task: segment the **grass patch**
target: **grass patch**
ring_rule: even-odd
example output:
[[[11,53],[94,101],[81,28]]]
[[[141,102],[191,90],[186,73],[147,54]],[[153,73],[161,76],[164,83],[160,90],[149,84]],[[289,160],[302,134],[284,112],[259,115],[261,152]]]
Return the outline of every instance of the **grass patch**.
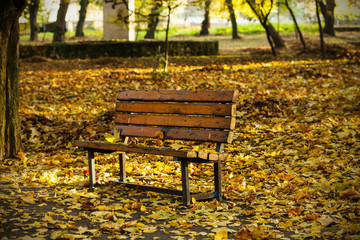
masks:
[[[200,31],[200,26],[198,27],[170,27],[169,32],[169,37],[182,36],[187,36],[189,37],[198,36]],[[254,24],[238,25],[238,33],[248,35],[264,34],[265,32],[264,28],[259,23]],[[277,23],[272,23],[276,30],[279,28],[279,32],[282,34],[295,33],[295,27],[293,23],[282,23],[278,26]],[[103,36],[103,32],[99,30],[89,29],[85,29],[84,32],[85,36],[93,40],[101,40]],[[231,36],[232,32],[232,28],[230,27],[210,28],[209,30],[211,35],[226,35]],[[300,24],[300,29],[306,34],[318,33],[318,29],[317,24]],[[39,33],[38,36],[39,41],[45,41],[47,42],[52,41],[53,33],[48,32],[46,33]],[[159,39],[164,39],[166,32],[166,28],[158,28],[154,38]],[[146,29],[142,29],[136,32],[136,39],[140,40],[144,39],[146,33]],[[21,42],[28,42],[30,39],[29,35],[23,35],[19,37]],[[66,40],[75,36],[75,31],[65,33]]]

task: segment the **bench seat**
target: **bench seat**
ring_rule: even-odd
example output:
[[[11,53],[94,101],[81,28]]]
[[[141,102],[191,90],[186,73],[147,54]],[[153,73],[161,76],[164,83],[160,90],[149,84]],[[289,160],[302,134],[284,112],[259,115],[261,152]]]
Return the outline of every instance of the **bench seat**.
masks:
[[[89,141],[74,141],[73,145],[79,147],[80,150],[88,151],[89,172],[90,188],[96,185],[94,152],[107,153],[118,152],[120,171],[119,182],[129,187],[135,187],[146,190],[182,196],[184,205],[189,206],[192,198],[197,200],[213,198],[222,199],[221,164],[229,156],[223,152],[224,144],[232,142],[235,125],[237,91],[226,91],[204,90],[199,91],[179,90],[153,90],[149,91],[137,90],[118,91],[115,112],[115,118],[112,130],[118,132],[120,136],[126,139],[130,137],[149,138],[164,140],[181,140],[186,145],[188,141],[216,143],[216,148],[212,151],[195,151],[177,150],[169,148],[126,144]],[[173,160],[181,162],[181,171],[182,191],[171,189],[140,185],[126,182],[126,176],[125,157],[126,153],[149,154],[173,157]],[[212,163],[214,172],[214,191],[206,193],[190,193],[189,182],[189,171],[188,166],[189,162]],[[189,142],[189,148],[193,148]]]

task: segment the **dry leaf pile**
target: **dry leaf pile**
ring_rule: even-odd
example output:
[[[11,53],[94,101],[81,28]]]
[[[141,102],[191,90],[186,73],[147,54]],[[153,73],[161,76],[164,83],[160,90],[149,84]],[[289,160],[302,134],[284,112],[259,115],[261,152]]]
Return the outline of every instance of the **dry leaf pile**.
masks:
[[[247,61],[234,57],[211,58],[174,58],[167,75],[154,69],[151,58],[133,59],[115,59],[52,61],[38,63],[22,62],[20,94],[22,125],[25,153],[19,154],[19,158],[1,163],[0,192],[0,239],[135,239],[360,239],[360,71],[358,58],[344,58],[328,60],[310,59],[281,59],[269,61],[260,58]],[[113,120],[115,95],[117,91],[124,89],[238,89],[241,93],[238,100],[237,123],[234,143],[225,147],[230,156],[223,166],[223,186],[225,201],[194,202],[189,208],[181,207],[181,199],[175,197],[125,189],[112,181],[117,178],[118,160],[116,155],[99,155],[96,159],[97,181],[102,184],[92,191],[86,189],[88,173],[86,155],[71,146],[71,141],[77,139],[102,140],[111,137],[109,130]],[[126,170],[130,181],[160,186],[180,188],[180,165],[170,159],[144,155],[130,155]],[[200,191],[212,190],[212,172],[210,166],[191,164],[191,191]],[[183,143],[172,143],[164,141],[164,146],[181,148]],[[159,141],[155,140],[144,143],[157,145]],[[213,146],[197,146],[197,148],[208,148]]]

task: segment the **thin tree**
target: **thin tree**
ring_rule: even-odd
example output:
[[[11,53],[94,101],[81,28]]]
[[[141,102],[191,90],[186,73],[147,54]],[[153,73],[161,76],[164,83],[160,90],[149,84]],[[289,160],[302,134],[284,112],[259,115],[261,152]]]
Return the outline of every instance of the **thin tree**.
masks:
[[[165,39],[165,57],[164,72],[167,72],[168,70],[169,56],[169,32],[171,16],[172,12],[177,8],[185,4],[180,1],[176,0],[165,0],[166,7],[168,11],[167,16],[166,34]]]
[[[37,22],[37,16],[39,8],[40,2],[40,0],[30,0],[28,6],[29,14],[30,32],[30,41],[35,41],[38,39],[38,35],[39,29]]]
[[[270,31],[268,27],[267,28],[268,22],[268,18],[271,11],[273,7],[273,0],[270,0],[270,5],[269,10],[265,10],[264,7],[264,1],[261,2],[260,5],[256,5],[260,3],[258,3],[254,0],[246,0],[246,1],[253,12],[257,17],[261,24],[264,28],[266,32],[267,38],[268,41],[272,51],[272,53],[275,57],[276,55],[275,47],[272,40],[270,36]]]
[[[296,30],[299,35],[301,42],[305,51],[306,48],[306,44],[301,31],[297,22],[295,15],[292,10],[288,2],[288,0],[285,0],[285,4],[294,22]]]
[[[210,21],[210,16],[209,18],[210,12],[210,10],[211,0],[205,0],[204,12],[204,20],[202,22],[201,27],[200,36],[205,36],[209,35]]]
[[[236,17],[233,5],[232,0],[225,0],[226,5],[227,5],[230,16],[230,20],[232,25],[232,39],[238,39],[240,38],[238,34],[237,26]]]
[[[20,121],[19,110],[19,67],[18,63],[19,59],[19,25],[18,21],[21,14],[26,7],[27,1],[25,0],[1,0],[0,3],[0,82],[0,160],[7,158],[15,158],[22,148],[21,143]]]
[[[60,6],[58,10],[56,24],[55,22],[55,26],[53,38],[53,42],[63,42],[65,41],[66,23],[65,19],[70,0],[60,0]]]
[[[316,7],[316,14],[319,28],[320,38],[321,54],[322,58],[325,58],[326,54],[325,56],[325,45],[323,33],[323,29],[321,23],[319,9],[319,0],[317,0],[315,1]]]
[[[76,26],[76,31],[75,36],[78,37],[83,37],[84,35],[84,34],[83,30],[86,17],[87,8],[89,4],[89,0],[80,0],[80,1],[79,19]]]

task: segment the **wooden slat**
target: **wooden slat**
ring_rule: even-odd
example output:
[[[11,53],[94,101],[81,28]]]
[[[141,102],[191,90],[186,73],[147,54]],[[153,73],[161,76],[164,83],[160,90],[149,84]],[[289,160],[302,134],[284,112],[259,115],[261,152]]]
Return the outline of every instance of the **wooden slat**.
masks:
[[[132,146],[121,144],[116,144],[99,142],[83,141],[74,141],[73,144],[75,146],[87,149],[97,149],[109,151],[117,151],[124,152],[139,153],[150,154],[166,156],[172,156],[181,158],[185,158],[189,157],[187,153],[189,152],[187,151],[182,151],[170,149],[160,148],[149,147],[137,146]]]
[[[115,116],[115,123],[118,124],[144,125],[161,126],[187,127],[205,128],[228,129],[234,129],[235,125],[235,117],[228,118],[214,117],[205,117],[183,116],[161,115],[145,115],[127,114],[123,114],[117,113]]]
[[[177,114],[200,115],[205,115],[228,116],[235,116],[236,112],[236,104],[200,104],[178,103],[164,103],[142,102],[116,102],[116,111],[126,112],[143,113],[148,113],[171,114]]]
[[[177,90],[164,90],[142,91],[129,90],[123,91],[118,92],[117,97],[118,100],[127,100],[156,101],[164,101],[187,102],[235,102],[237,98],[238,92],[237,90],[233,91],[209,91],[205,90],[199,91]]]
[[[223,143],[231,143],[233,138],[233,131],[209,130],[194,129],[174,128],[155,127],[147,126],[138,126],[118,125],[114,125],[113,128],[119,131],[121,136],[152,138],[159,138],[159,132],[163,132],[164,139],[177,140],[203,141]]]

